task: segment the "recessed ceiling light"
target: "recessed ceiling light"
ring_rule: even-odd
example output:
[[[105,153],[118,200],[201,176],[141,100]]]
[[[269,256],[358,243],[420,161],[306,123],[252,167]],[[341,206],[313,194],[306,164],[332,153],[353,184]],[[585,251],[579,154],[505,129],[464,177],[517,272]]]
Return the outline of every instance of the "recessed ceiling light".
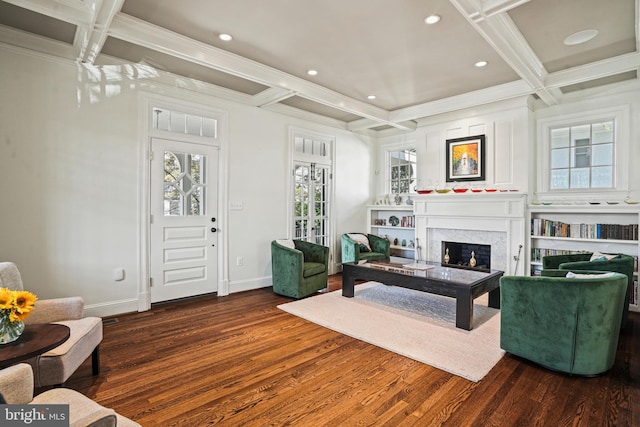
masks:
[[[367,97],[369,100],[373,100],[376,99],[376,96],[374,95],[370,95]]]
[[[231,35],[224,33],[223,33],[218,36],[219,38],[220,39],[224,41],[231,41],[233,37]]]
[[[311,76],[316,76],[318,73],[318,71],[313,69],[307,71],[307,74]]]
[[[426,18],[425,18],[424,22],[427,24],[434,24],[440,21],[441,17],[438,15],[431,15]]]
[[[564,44],[569,46],[576,45],[589,41],[598,35],[598,31],[594,29],[590,29],[588,30],[580,31],[570,35],[564,40]]]
[[[483,60],[475,63],[474,65],[479,68],[484,67],[489,64],[488,63],[488,62]]]

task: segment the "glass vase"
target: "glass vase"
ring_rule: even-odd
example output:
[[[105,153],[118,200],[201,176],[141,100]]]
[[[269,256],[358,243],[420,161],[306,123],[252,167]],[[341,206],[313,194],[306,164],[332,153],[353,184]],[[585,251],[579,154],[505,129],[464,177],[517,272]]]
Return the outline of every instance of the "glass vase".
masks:
[[[24,331],[25,327],[24,323],[22,321],[18,321],[10,322],[8,318],[4,317],[0,317],[0,344],[7,344],[12,342],[18,339]]]

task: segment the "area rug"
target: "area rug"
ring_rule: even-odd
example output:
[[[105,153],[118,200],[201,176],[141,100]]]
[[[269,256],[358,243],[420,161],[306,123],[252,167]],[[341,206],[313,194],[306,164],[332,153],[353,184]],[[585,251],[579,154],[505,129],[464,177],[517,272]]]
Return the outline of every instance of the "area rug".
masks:
[[[277,306],[282,310],[322,326],[443,370],[475,382],[480,381],[504,355],[499,343],[500,311],[486,306],[486,298],[476,298],[474,306],[474,327],[470,332],[455,327],[455,299],[373,282],[356,285],[354,298],[342,297],[340,290],[284,304]]]

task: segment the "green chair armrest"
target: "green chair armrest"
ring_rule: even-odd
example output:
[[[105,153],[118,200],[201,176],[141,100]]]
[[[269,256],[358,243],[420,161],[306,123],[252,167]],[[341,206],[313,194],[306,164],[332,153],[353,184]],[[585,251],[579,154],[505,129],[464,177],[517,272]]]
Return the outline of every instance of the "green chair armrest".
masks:
[[[383,253],[388,259],[390,256],[390,242],[385,238],[377,236],[372,234],[367,234],[373,252]]]

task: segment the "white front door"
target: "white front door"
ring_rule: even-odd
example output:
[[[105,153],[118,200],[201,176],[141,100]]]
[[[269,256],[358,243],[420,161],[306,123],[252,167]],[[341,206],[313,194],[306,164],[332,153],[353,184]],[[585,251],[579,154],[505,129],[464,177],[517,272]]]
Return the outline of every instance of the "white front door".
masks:
[[[150,210],[151,214],[150,237],[150,257],[151,303],[216,292],[218,288],[217,279],[217,186],[218,150],[216,146],[163,139],[153,138],[151,142],[151,167]]]

